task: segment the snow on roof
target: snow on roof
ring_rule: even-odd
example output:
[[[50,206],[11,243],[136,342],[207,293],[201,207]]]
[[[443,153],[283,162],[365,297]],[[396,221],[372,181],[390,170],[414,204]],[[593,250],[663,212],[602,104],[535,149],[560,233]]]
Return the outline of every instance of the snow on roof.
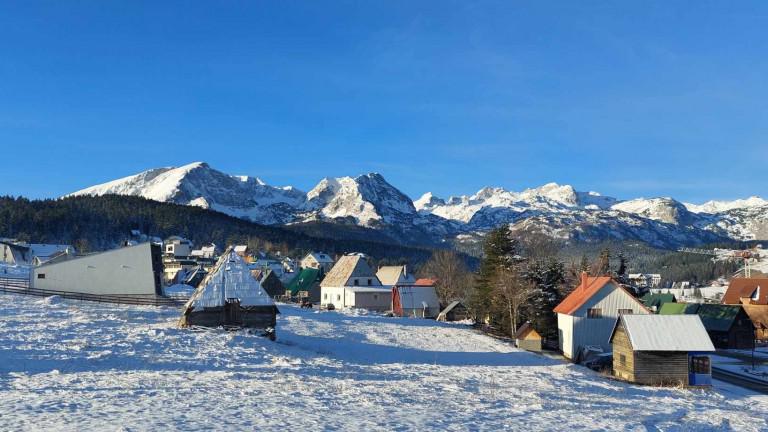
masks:
[[[240,306],[275,305],[270,297],[262,288],[260,284],[252,275],[245,260],[232,250],[228,250],[219,260],[214,270],[206,278],[187,303],[186,307],[199,308],[223,306],[225,299],[236,298],[240,300]]]
[[[329,255],[325,253],[321,252],[313,252],[307,255],[310,256],[314,258],[316,262],[321,263],[332,263],[334,262],[333,258]]]
[[[234,246],[234,251],[238,253],[243,253],[247,251],[248,247],[247,245],[238,245]]]
[[[52,256],[62,252],[75,253],[75,248],[70,245],[48,244],[30,244],[29,246],[33,257],[42,257],[40,258],[52,257]]]
[[[716,351],[698,315],[644,315],[624,314],[620,319],[635,351],[690,351],[702,352]]]

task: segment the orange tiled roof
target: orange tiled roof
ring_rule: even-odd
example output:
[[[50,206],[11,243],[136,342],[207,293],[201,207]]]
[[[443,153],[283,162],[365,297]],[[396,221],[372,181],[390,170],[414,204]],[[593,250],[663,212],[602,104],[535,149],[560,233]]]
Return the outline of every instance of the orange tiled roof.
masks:
[[[735,278],[730,281],[729,286],[722,300],[722,304],[728,304],[737,305],[741,303],[739,299],[745,297],[750,298],[753,294],[759,285],[760,287],[759,299],[751,301],[752,304],[759,304],[764,305],[768,304],[768,278]]]
[[[572,314],[609,282],[613,279],[607,276],[595,277],[590,277],[584,276],[579,286],[560,303],[554,310],[555,313]]]
[[[437,281],[433,279],[425,278],[420,278],[415,281],[414,285],[417,286],[433,286],[435,285]]]

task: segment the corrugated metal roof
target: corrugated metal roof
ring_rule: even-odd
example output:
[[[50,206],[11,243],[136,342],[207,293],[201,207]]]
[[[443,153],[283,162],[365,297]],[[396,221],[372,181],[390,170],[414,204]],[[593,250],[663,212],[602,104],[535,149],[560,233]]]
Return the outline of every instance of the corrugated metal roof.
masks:
[[[621,315],[620,320],[626,332],[635,351],[687,351],[705,352],[716,351],[702,322],[698,315],[630,315]]]
[[[273,300],[263,289],[258,281],[253,277],[247,264],[241,256],[229,249],[219,261],[212,273],[208,275],[205,281],[195,292],[188,302],[187,307],[199,308],[223,306],[225,299],[238,298],[241,306],[274,305]]]
[[[439,308],[440,303],[436,293],[434,287],[416,286],[399,286],[394,288],[398,290],[402,308],[410,309],[428,307]]]

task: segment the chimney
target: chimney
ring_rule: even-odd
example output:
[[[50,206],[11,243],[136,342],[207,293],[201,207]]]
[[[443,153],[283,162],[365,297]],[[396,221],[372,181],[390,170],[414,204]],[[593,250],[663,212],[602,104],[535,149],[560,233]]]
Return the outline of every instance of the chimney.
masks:
[[[588,274],[586,271],[582,271],[581,276],[581,283],[580,288],[585,290],[588,284]]]

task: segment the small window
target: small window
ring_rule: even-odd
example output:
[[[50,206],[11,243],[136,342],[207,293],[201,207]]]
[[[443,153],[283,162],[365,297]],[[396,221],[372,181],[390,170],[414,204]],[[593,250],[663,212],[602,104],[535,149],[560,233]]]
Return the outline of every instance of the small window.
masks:
[[[619,359],[619,361],[620,365],[625,366],[626,366],[626,356],[624,354],[620,354]]]
[[[372,279],[368,279],[367,281],[367,285],[370,286],[372,285]]]
[[[323,299],[326,300],[327,300],[328,296],[328,295],[326,292],[323,296]]]
[[[378,295],[376,294],[373,295],[374,300],[378,300]]]
[[[619,308],[618,313],[619,316],[624,315],[629,315],[633,314],[633,310],[631,309],[620,309]]]
[[[598,308],[589,308],[587,312],[587,318],[594,319],[602,318],[602,309]]]
[[[354,279],[353,285],[356,286],[360,285],[359,284],[359,283],[358,279]]]
[[[38,273],[37,275],[37,279],[45,279],[45,274],[43,273]]]
[[[341,295],[337,294],[336,299],[337,297],[337,301],[340,301],[341,299]]]
[[[707,356],[692,356],[690,362],[690,372],[697,374],[710,374],[711,372],[710,358]]]

